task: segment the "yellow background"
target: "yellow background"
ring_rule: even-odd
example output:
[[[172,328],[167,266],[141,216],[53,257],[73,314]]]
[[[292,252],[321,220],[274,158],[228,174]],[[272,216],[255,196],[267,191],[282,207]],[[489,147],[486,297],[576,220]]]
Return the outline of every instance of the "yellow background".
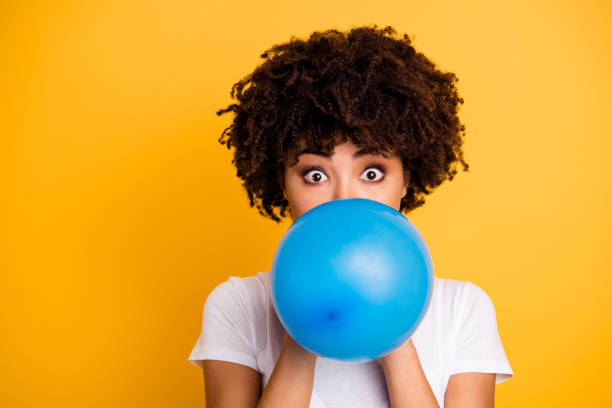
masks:
[[[465,101],[460,113],[466,127],[465,157],[472,168],[436,189],[423,207],[407,215],[423,235],[431,251],[437,277],[473,281],[487,292],[496,307],[500,337],[516,377],[496,387],[497,407],[608,406],[608,376],[612,362],[610,207],[611,95],[611,7],[607,1],[320,1],[238,1],[230,2],[75,1],[2,3],[0,18],[0,407],[203,407],[203,372],[186,361],[200,331],[202,307],[207,294],[230,275],[245,276],[269,270],[274,250],[290,221],[278,225],[252,210],[231,164],[231,152],[216,141],[231,117],[216,117],[215,111],[230,102],[229,87],[260,63],[259,54],[273,44],[328,28],[346,29],[363,24],[391,25],[410,35],[416,48],[459,77],[458,88]]]

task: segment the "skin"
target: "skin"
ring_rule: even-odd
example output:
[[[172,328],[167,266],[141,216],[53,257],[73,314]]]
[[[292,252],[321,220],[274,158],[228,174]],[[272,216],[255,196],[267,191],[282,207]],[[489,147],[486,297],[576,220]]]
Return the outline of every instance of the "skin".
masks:
[[[329,200],[356,197],[377,200],[399,211],[401,199],[406,193],[410,174],[403,170],[400,158],[392,154],[386,156],[369,154],[357,157],[353,155],[359,150],[352,142],[348,141],[337,146],[329,158],[310,153],[301,154],[297,164],[284,170],[284,179],[280,180],[294,220],[310,209]],[[316,361],[317,357],[302,347],[285,332],[280,355],[266,388],[261,392],[261,375],[248,366],[222,361],[204,360],[204,370],[207,407],[221,408],[242,406],[263,408],[308,407],[313,386]],[[439,407],[424,373],[412,339],[408,339],[404,344],[378,360],[383,369],[392,408],[420,407]],[[445,396],[445,407],[450,408],[493,408],[494,396],[495,374],[483,373],[458,373],[450,377]],[[374,164],[383,165],[385,169],[384,173],[370,166]],[[309,168],[318,166],[319,170],[310,170],[304,174]]]
[[[343,198],[367,198],[381,202],[399,211],[401,200],[406,194],[409,181],[409,173],[403,169],[401,159],[393,153],[386,156],[369,154],[358,156],[354,156],[360,149],[349,140],[336,146],[331,158],[312,153],[300,154],[298,163],[293,166],[285,168],[284,177],[284,195],[288,202],[293,220],[297,219],[304,213],[318,205],[331,200]],[[373,167],[373,163],[384,166],[385,172]],[[318,170],[310,170],[306,175],[302,173],[312,167],[318,167]]]
[[[328,156],[314,152],[304,153],[298,156],[299,160],[294,166],[286,167],[282,182],[284,195],[289,204],[291,216],[294,221],[307,211],[327,201],[344,198],[367,198],[381,202],[399,211],[401,200],[406,195],[409,182],[409,172],[404,170],[400,157],[392,152],[386,155],[376,155],[372,154],[356,155],[360,149],[349,140],[336,146],[332,154]],[[384,372],[392,407],[437,407],[438,403],[421,366],[416,349],[410,337],[404,344],[388,354],[378,359]],[[485,373],[459,373],[451,376],[445,396],[445,405],[450,408],[463,407],[493,407],[494,397],[495,374]],[[317,358],[293,341],[285,332],[285,341],[293,345],[292,354],[300,355],[313,366]],[[384,172],[372,166],[377,164],[384,166]]]

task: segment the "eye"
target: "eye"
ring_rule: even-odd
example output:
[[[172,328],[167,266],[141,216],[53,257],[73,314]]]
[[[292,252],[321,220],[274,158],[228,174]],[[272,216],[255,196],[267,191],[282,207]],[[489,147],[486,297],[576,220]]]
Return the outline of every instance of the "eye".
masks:
[[[327,180],[327,176],[325,174],[321,169],[317,168],[310,168],[303,172],[304,177],[306,177],[307,181],[312,184],[318,183]]]
[[[364,174],[366,178],[365,179],[370,182],[377,182],[381,181],[384,176],[384,171],[385,171],[384,167],[383,167],[379,165],[371,165],[361,174]]]

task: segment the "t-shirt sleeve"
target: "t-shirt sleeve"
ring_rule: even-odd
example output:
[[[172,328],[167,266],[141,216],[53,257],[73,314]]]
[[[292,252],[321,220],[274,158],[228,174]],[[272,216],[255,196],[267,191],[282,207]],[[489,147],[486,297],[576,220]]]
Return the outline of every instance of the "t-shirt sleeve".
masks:
[[[253,328],[252,321],[252,304],[244,287],[239,277],[231,277],[226,281],[220,284],[209,294],[204,304],[201,331],[198,339],[187,361],[198,367],[203,368],[202,360],[219,360],[241,364],[258,370],[255,353]]]
[[[462,372],[496,373],[496,384],[506,381],[514,375],[501,342],[498,330],[496,314],[493,303],[485,291],[471,282],[466,282],[465,290],[459,304],[458,317],[455,321],[455,334],[454,351],[451,355],[450,368],[450,375]]]

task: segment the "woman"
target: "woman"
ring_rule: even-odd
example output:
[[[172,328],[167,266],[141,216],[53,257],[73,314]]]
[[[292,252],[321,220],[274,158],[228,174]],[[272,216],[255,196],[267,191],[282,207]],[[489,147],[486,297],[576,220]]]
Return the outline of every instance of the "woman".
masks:
[[[456,163],[469,170],[461,151],[464,128],[456,113],[462,101],[455,87],[456,75],[441,72],[424,55],[415,51],[406,35],[398,39],[393,28],[357,27],[345,33],[334,30],[313,33],[307,41],[296,39],[272,47],[261,56],[265,61],[231,89],[236,102],[217,113],[235,112],[233,124],[224,131],[219,142],[235,149],[234,162],[252,206],[256,206],[262,215],[278,222],[288,210],[293,220],[319,204],[339,198],[361,197],[379,201],[401,211],[409,211],[424,204],[424,196],[446,180],[454,179]],[[269,271],[245,278],[231,277],[210,292],[204,307],[202,332],[188,360],[204,370],[207,407],[438,407],[493,407],[495,386],[513,375],[498,334],[495,311],[489,296],[472,282],[435,278],[431,304],[414,334],[403,345],[376,361],[351,363],[315,356],[300,346],[284,331],[271,304]]]

